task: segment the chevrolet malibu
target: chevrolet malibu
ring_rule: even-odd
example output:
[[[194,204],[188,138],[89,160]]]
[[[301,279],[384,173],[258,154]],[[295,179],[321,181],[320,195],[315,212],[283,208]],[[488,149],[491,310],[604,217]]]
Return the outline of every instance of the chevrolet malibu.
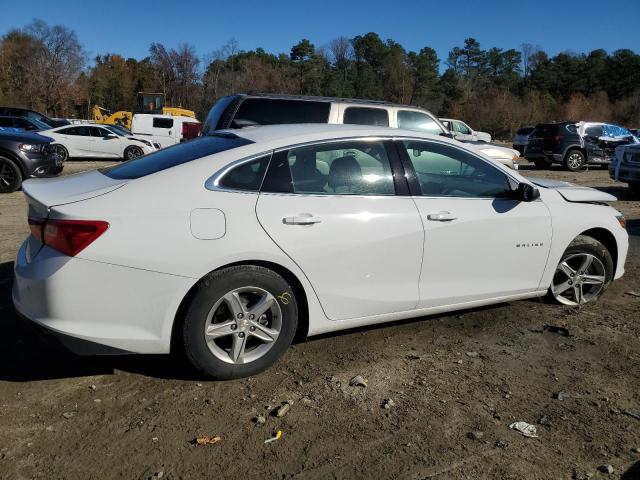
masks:
[[[294,339],[354,327],[546,295],[550,300],[570,306],[595,301],[613,280],[623,275],[628,243],[623,217],[605,202],[616,200],[606,193],[565,183],[533,182],[476,151],[448,138],[395,129],[347,125],[277,125],[218,132],[114,166],[62,178],[24,182],[31,234],[21,246],[15,263],[14,304],[19,314],[57,335],[65,344],[82,353],[164,353],[181,350],[197,369],[220,380],[253,375],[276,363]]]

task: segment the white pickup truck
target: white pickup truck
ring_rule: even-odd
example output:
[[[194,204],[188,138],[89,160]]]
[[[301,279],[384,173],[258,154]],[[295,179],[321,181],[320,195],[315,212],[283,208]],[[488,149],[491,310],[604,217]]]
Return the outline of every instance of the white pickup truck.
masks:
[[[155,114],[136,114],[133,116],[131,129],[132,135],[146,139],[154,143],[160,144],[160,148],[164,148],[198,136],[201,129],[201,123],[197,120],[191,117],[183,116],[175,116]]]

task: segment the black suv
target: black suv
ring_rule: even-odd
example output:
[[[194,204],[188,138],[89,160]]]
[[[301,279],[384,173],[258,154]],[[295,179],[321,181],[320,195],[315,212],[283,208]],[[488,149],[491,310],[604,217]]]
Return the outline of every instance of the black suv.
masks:
[[[18,133],[0,131],[0,193],[10,193],[20,188],[23,180],[32,177],[45,177],[59,174],[63,168],[63,161],[55,152],[55,148],[51,145],[52,139],[38,134],[22,132]]]
[[[69,121],[62,119],[52,119],[38,112],[31,110],[22,108],[10,107],[4,107],[0,106],[0,116],[20,117],[35,121],[35,123],[43,124],[48,126],[48,128],[53,128],[70,124]]]
[[[535,164],[537,168],[547,168],[553,163],[563,164],[568,170],[575,171],[581,170],[587,165],[609,165],[617,146],[636,142],[631,132],[620,126],[603,123],[589,122],[563,122],[537,125],[529,137],[524,153],[524,157]]]

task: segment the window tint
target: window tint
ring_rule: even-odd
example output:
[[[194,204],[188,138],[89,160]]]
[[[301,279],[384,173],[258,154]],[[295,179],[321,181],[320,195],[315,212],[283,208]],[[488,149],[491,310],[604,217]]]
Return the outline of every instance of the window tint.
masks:
[[[507,176],[497,169],[474,155],[458,148],[443,144],[418,141],[404,141],[403,143],[416,173],[423,195],[427,196],[452,197],[504,197],[509,195],[510,189]]]
[[[104,175],[114,179],[135,179],[161,171],[200,158],[220,152],[254,143],[244,138],[229,134],[216,134],[176,145],[123,163],[118,165],[100,170]]]
[[[174,119],[170,118],[153,118],[153,128],[161,128],[168,129],[173,127],[174,123]]]
[[[380,108],[354,107],[349,107],[344,110],[343,123],[346,124],[370,125],[377,126],[389,126],[388,110]]]
[[[330,104],[327,102],[321,102],[297,100],[257,98],[247,98],[240,105],[232,123],[232,128],[240,128],[255,125],[287,124],[306,123],[327,123],[329,114]]]
[[[423,113],[409,110],[399,110],[397,115],[398,123],[398,128],[415,131],[430,133],[437,135],[443,133],[442,128],[429,116]]]
[[[255,160],[249,161],[235,167],[225,174],[218,182],[218,186],[223,188],[246,191],[259,191],[264,177],[265,172],[269,163],[270,155],[267,155]]]
[[[0,127],[8,127],[12,128],[14,127],[13,120],[12,118],[11,118],[4,117],[0,118]]]
[[[390,165],[383,142],[347,141],[341,142],[315,145],[297,148],[275,155],[263,186],[263,191],[309,194],[364,195],[394,195],[395,191]]]
[[[105,137],[109,135],[109,133],[107,130],[97,127],[89,127],[90,133],[92,137]]]
[[[22,118],[14,118],[14,125],[16,128],[20,128],[26,130],[32,131],[34,130],[38,130],[38,127],[27,120]]]
[[[58,131],[58,133],[62,133],[66,135],[83,136],[90,136],[90,131],[88,127],[82,126],[76,126],[78,127],[73,127],[66,129],[62,131]]]

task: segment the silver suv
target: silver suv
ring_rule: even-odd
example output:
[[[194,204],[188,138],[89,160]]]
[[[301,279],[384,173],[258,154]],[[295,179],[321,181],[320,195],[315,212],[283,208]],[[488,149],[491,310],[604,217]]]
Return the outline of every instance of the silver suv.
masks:
[[[216,130],[241,128],[259,125],[309,123],[352,124],[382,126],[429,133],[453,138],[453,134],[429,111],[418,107],[371,100],[350,99],[272,94],[237,94],[221,98],[212,107],[203,126],[202,134],[206,135]],[[517,169],[516,161],[520,154],[515,150],[489,144],[480,144],[469,142],[478,150],[513,169]]]

